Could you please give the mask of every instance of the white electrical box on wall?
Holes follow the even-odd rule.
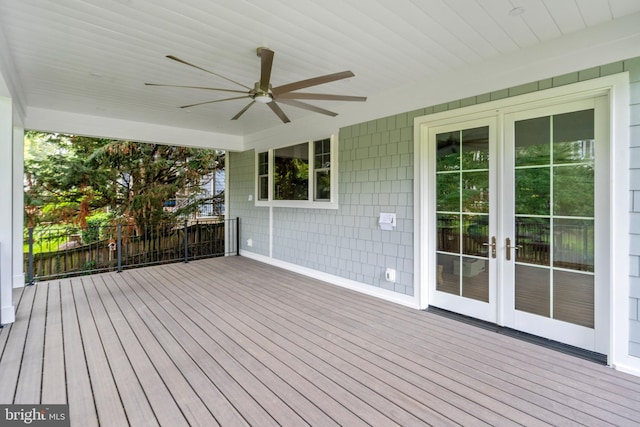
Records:
[[[379,225],[382,230],[393,230],[396,226],[396,214],[394,213],[382,213],[381,211],[379,218]]]
[[[395,270],[391,268],[387,268],[385,271],[385,279],[386,281],[395,283],[396,281],[396,270]]]

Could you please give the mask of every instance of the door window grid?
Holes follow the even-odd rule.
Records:
[[[518,144],[518,125],[525,124],[520,128],[529,131],[535,126],[530,126],[534,120],[546,122],[547,142],[548,149],[539,146],[531,151],[544,161],[532,166],[532,159],[518,159],[518,154],[527,151],[516,148],[516,191],[526,193],[527,188],[523,179],[518,180],[518,175],[527,176],[527,169],[538,177],[547,177],[547,190],[532,191],[532,196],[548,195],[547,213],[526,214],[526,210],[516,199],[516,243],[519,248],[516,255],[516,309],[593,328],[594,286],[594,185],[593,174],[595,142],[593,138],[593,109],[570,113],[516,122],[516,144]],[[525,146],[530,145],[532,133],[521,135]],[[529,203],[529,208],[541,208],[533,203]],[[576,138],[572,137],[572,133],[582,134]],[[569,130],[561,127],[570,125]],[[569,179],[563,179],[565,172]]]

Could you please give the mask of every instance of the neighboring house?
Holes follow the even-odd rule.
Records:
[[[611,366],[640,376],[640,143],[640,15],[636,13],[606,25],[480,62],[477,66],[430,77],[352,110],[334,122],[310,119],[242,137],[211,135],[216,148],[227,149],[225,215],[241,218],[241,254],[420,310],[431,305],[607,355]],[[27,115],[7,88],[0,100],[0,193],[14,202],[0,206],[1,299],[3,322],[12,322],[11,283],[21,284],[16,241],[21,239],[21,190],[17,183],[23,127],[48,127],[54,117],[79,132],[108,133],[115,120],[96,121],[93,129],[72,124],[77,115],[39,108]],[[129,131],[142,139],[167,142],[162,129],[139,122]],[[5,64],[2,77],[9,88],[15,78],[9,58],[0,58]]]
[[[219,217],[225,214],[225,208],[223,200],[225,185],[225,170],[216,170],[215,172],[202,177],[200,185],[195,199],[202,200],[197,210],[192,216],[195,218],[204,218]],[[165,211],[172,212],[192,202],[190,196],[189,190],[185,193],[176,194],[175,199],[166,201],[164,204]]]

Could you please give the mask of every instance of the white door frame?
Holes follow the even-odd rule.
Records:
[[[426,148],[430,127],[493,116],[497,117],[499,133],[502,128],[504,114],[604,95],[608,96],[610,111],[610,171],[609,192],[612,197],[608,215],[612,219],[609,232],[609,245],[611,249],[609,259],[609,275],[610,291],[608,349],[609,363],[628,370],[640,370],[640,363],[629,357],[629,287],[629,224],[629,177],[628,164],[629,120],[629,77],[627,72],[615,75],[464,108],[415,118],[414,123],[414,186],[415,268],[416,298],[420,307],[426,309],[429,305],[429,281],[435,266],[428,245],[428,199],[422,195],[435,193],[435,183],[429,178],[428,169],[429,154]]]

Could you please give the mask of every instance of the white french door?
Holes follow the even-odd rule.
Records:
[[[429,128],[429,139],[430,167],[435,190],[431,196],[431,235],[436,236],[433,247],[436,267],[432,279],[433,285],[430,294],[431,304],[490,322],[497,322],[497,277],[496,273],[497,249],[496,233],[497,223],[497,174],[496,151],[497,147],[496,118],[488,118]]]
[[[429,228],[432,271],[429,290],[430,304],[445,309],[590,350],[606,353],[608,344],[608,266],[606,260],[609,224],[608,211],[608,102],[606,96],[579,101],[429,127],[428,144],[429,194]]]

